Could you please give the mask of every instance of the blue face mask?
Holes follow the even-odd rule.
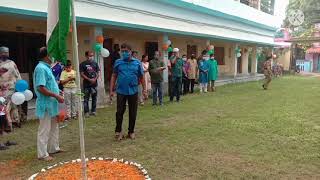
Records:
[[[122,51],[122,55],[121,53],[123,59],[128,60],[130,56],[129,52],[125,51],[123,53]]]

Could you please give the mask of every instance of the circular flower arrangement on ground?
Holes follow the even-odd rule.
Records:
[[[105,179],[138,180],[151,180],[147,172],[140,164],[123,160],[123,159],[119,160],[110,158],[96,158],[94,157],[89,160],[87,158],[87,173],[88,179],[94,180],[97,179]],[[73,160],[69,162],[62,162],[48,167],[41,170],[41,172],[34,174],[27,180],[77,180],[82,178],[81,159],[76,159],[78,160]]]

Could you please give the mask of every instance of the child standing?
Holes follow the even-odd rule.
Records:
[[[77,116],[76,100],[77,100],[76,94],[77,92],[77,88],[75,80],[76,74],[76,70],[75,72],[72,68],[72,65],[70,60],[68,60],[64,70],[61,75],[60,80],[60,81],[63,86],[64,90],[65,102],[67,113],[67,119],[65,120],[70,120],[71,118],[75,119]]]
[[[205,54],[199,62],[199,66],[198,64],[199,70],[199,77],[200,89],[200,93],[205,92],[205,93],[207,92],[208,78],[208,73],[209,67],[207,62],[209,58],[209,56]]]
[[[215,84],[216,79],[217,81],[218,75],[218,66],[217,62],[214,57],[214,54],[212,54],[211,53],[210,58],[208,61],[209,69],[208,73],[208,77],[209,85],[208,84],[209,91],[213,92],[216,91]]]

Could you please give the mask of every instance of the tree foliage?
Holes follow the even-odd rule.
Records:
[[[289,5],[287,6],[286,13],[286,18],[283,25],[285,27],[289,27],[292,32],[291,36],[296,37],[308,37],[312,36],[313,32],[315,31],[314,26],[315,23],[320,23],[320,0],[289,0]],[[294,10],[300,10],[304,13],[305,17],[305,19],[302,25],[298,27],[291,25],[288,19],[289,12]]]

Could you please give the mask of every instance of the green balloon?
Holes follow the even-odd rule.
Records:
[[[208,55],[210,55],[214,54],[214,50],[209,50],[208,53]]]
[[[101,52],[100,51],[102,47],[102,45],[98,43],[97,42],[94,46],[94,50],[97,52]]]
[[[167,50],[168,52],[172,52],[173,50],[172,46],[171,48],[170,46]]]

